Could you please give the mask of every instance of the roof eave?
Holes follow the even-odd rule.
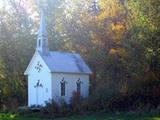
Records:
[[[87,73],[81,72],[67,72],[57,71],[53,71],[50,73],[58,73],[71,74],[80,74],[91,75],[93,73],[91,72],[85,72]]]

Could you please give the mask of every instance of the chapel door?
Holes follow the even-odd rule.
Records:
[[[41,80],[38,80],[35,86],[34,85],[36,92],[36,96],[35,94],[36,98],[36,105],[43,105],[43,86],[40,81]]]

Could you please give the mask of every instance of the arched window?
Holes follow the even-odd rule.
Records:
[[[38,44],[40,48],[41,45],[41,40],[39,38]]]
[[[43,46],[46,47],[46,39],[43,39]]]
[[[81,94],[81,83],[80,78],[79,78],[76,83],[77,85],[77,93]]]
[[[61,96],[65,96],[65,84],[64,77],[60,83],[61,83]]]

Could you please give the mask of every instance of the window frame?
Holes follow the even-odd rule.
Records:
[[[66,87],[64,79],[64,77],[60,83],[61,85],[61,96],[65,96],[66,94]]]
[[[79,78],[76,83],[77,87],[77,93],[81,94],[81,83],[83,83],[79,80],[81,79]]]
[[[41,39],[39,39],[38,42],[38,46],[41,47]]]

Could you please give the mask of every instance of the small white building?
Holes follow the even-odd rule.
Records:
[[[24,74],[27,75],[28,79],[28,106],[37,105],[45,105],[45,102],[52,99],[58,102],[60,99],[64,99],[67,103],[69,103],[71,98],[74,91],[76,91],[80,92],[81,96],[86,97],[88,96],[89,92],[89,76],[91,73],[91,71],[79,54],[63,52],[53,51],[49,51],[48,46],[48,41],[46,28],[43,9],[42,11],[41,9],[41,15],[40,26],[37,41],[37,45],[36,50]]]

